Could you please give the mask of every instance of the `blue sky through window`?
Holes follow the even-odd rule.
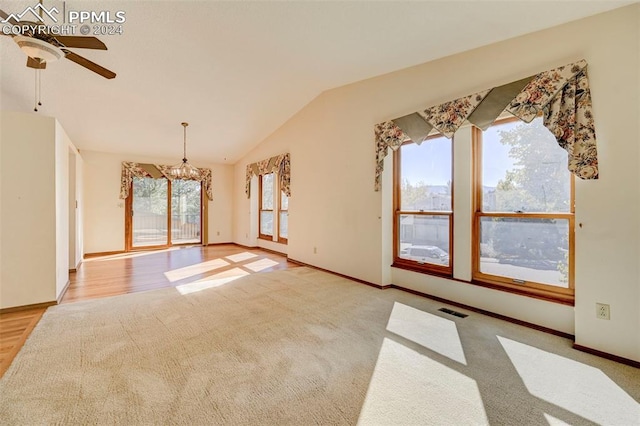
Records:
[[[444,137],[427,140],[419,146],[415,144],[405,145],[403,149],[402,162],[402,178],[408,180],[414,186],[421,181],[429,185],[446,185],[448,181],[452,180],[450,159],[451,149],[447,139]],[[485,168],[483,186],[495,187],[500,179],[504,178],[506,170],[512,169],[514,162],[509,156],[509,147],[500,143],[499,131],[509,131],[519,123],[514,122],[503,125],[491,127],[484,133],[485,152],[497,161],[491,164],[500,164],[500,168]]]

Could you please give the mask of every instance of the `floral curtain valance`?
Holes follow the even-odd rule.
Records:
[[[555,136],[559,145],[568,152],[568,169],[577,176],[583,179],[598,179],[598,164],[595,132],[586,61],[582,60],[577,62],[537,74],[527,78],[501,86],[486,90],[375,125],[376,159],[375,190],[380,191],[384,159],[388,152],[388,148],[395,150],[404,142],[410,139],[419,144],[423,142],[431,131],[435,130],[450,139],[461,125],[467,120],[485,131],[505,110],[529,124],[542,111],[544,124]]]
[[[130,188],[134,177],[145,177],[158,178],[163,177],[173,181],[173,178],[169,172],[171,166],[129,162],[122,162],[120,198],[125,200],[129,195]],[[212,191],[212,173],[211,169],[205,168],[199,168],[200,175],[191,180],[202,181],[204,189],[209,200],[213,200]]]
[[[246,170],[246,175],[245,192],[248,198],[250,197],[250,185],[252,176],[254,175],[258,176],[275,172],[278,173],[280,188],[288,197],[291,196],[290,185],[290,157],[288,153],[275,156],[268,159],[247,165]]]

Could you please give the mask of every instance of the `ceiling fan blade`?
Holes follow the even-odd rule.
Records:
[[[116,73],[113,72],[83,57],[65,49],[62,50],[65,54],[66,58],[96,73],[108,79],[112,79],[116,77]]]
[[[69,36],[55,35],[54,38],[65,47],[70,48],[83,48],[88,49],[107,50],[106,45],[96,37],[88,36]]]
[[[0,10],[0,17],[2,20],[6,20],[9,16],[7,13],[2,10]],[[12,25],[17,25],[18,23],[19,22],[12,18],[7,22]]]
[[[33,68],[36,69],[45,69],[46,67],[46,62],[34,58],[28,57],[27,62],[27,67]]]

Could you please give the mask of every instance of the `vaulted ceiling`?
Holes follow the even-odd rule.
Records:
[[[122,25],[123,34],[99,36],[109,51],[71,49],[118,74],[114,80],[107,80],[65,59],[50,63],[42,74],[42,105],[38,114],[57,117],[79,149],[179,158],[182,153],[182,121],[189,121],[188,153],[193,162],[235,162],[314,98],[325,90],[623,6],[633,1],[388,1],[288,1],[284,2],[262,1],[55,1],[44,0],[45,6],[78,11],[125,11],[126,21]],[[26,58],[10,37],[0,37],[0,108],[32,112],[34,99],[34,70],[25,67]],[[8,13],[17,13],[37,3],[33,1],[0,1],[0,8]]]

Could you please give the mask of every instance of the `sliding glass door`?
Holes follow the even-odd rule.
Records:
[[[127,250],[168,247],[177,244],[202,244],[202,182],[181,180],[168,181],[166,178],[134,177],[130,197],[127,203],[127,220],[125,225],[126,231]]]
[[[169,182],[165,179],[142,178],[134,177],[133,182],[132,194],[133,198],[132,203],[132,248],[160,246],[166,246],[169,244],[168,235],[168,220]]]
[[[197,181],[175,180],[171,182],[171,240],[173,244],[197,244],[201,243],[201,216],[202,184]]]

